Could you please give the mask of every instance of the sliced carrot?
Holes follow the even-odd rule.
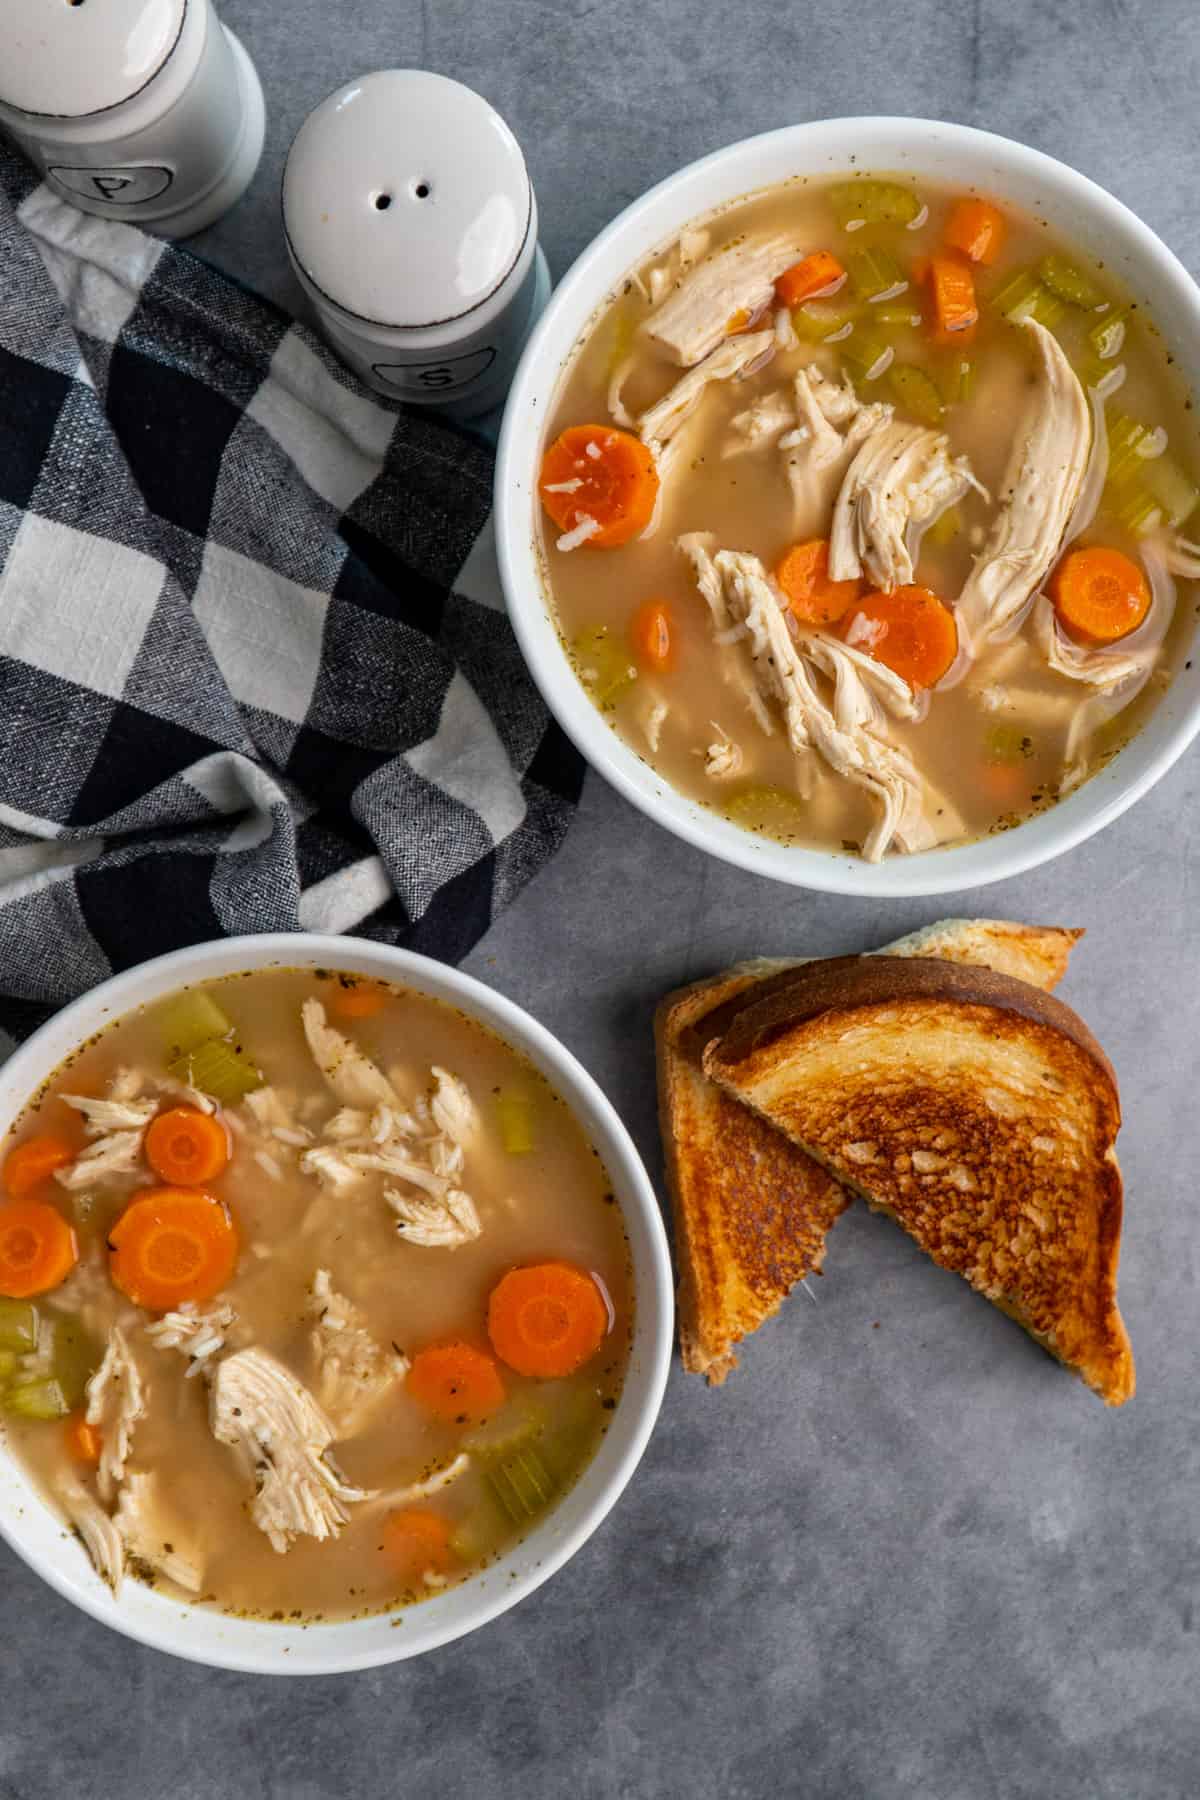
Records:
[[[805,257],[785,270],[775,281],[775,295],[781,305],[791,307],[817,295],[832,292],[837,284],[844,280],[846,272],[843,266],[830,251],[820,250]]]
[[[466,1423],[485,1419],[498,1409],[505,1397],[504,1383],[493,1357],[460,1339],[427,1347],[415,1356],[406,1383],[407,1391],[434,1416],[448,1423]]]
[[[539,493],[546,512],[565,534],[593,519],[599,528],[581,541],[590,548],[610,548],[625,544],[647,526],[653,514],[659,490],[659,476],[650,450],[631,434],[606,425],[582,425],[565,429],[545,453],[539,480]]]
[[[210,1195],[193,1188],[165,1187],[145,1194],[127,1205],[109,1234],[110,1272],[113,1283],[137,1305],[156,1311],[166,1311],[185,1301],[199,1302],[213,1297],[232,1277],[239,1250],[238,1235],[227,1208]]]
[[[438,1574],[449,1574],[456,1561],[450,1542],[451,1527],[448,1519],[432,1510],[414,1507],[391,1513],[384,1522],[382,1549],[403,1574],[409,1577],[419,1577],[427,1571]]]
[[[1072,551],[1063,558],[1052,575],[1049,588],[1059,622],[1070,637],[1083,644],[1100,645],[1115,643],[1136,629],[1146,617],[1152,599],[1146,576],[1135,562],[1116,549],[1098,546]]]
[[[102,1438],[99,1430],[88,1422],[84,1413],[75,1411],[64,1422],[64,1433],[68,1452],[76,1462],[93,1467],[99,1463],[102,1449]]]
[[[831,581],[828,574],[829,541],[825,539],[815,539],[792,546],[785,554],[775,570],[776,580],[787,598],[790,610],[797,619],[805,623],[828,624],[837,621],[860,596],[864,584],[858,579]]]
[[[840,634],[845,642],[869,653],[915,687],[930,688],[949,670],[957,654],[957,629],[953,613],[930,589],[908,585],[890,593],[868,592],[840,621]]]
[[[50,1180],[56,1171],[69,1165],[75,1158],[75,1150],[61,1138],[48,1134],[39,1134],[24,1141],[10,1152],[3,1165],[3,1184],[10,1197],[16,1199],[28,1197]]]
[[[493,1288],[488,1309],[488,1333],[497,1355],[519,1374],[544,1379],[568,1376],[588,1361],[599,1348],[609,1329],[609,1312],[598,1284],[586,1270],[561,1261],[513,1269]]]
[[[144,1141],[144,1153],[151,1168],[164,1182],[179,1186],[199,1186],[212,1180],[222,1173],[229,1160],[230,1150],[227,1129],[215,1115],[206,1114],[193,1107],[182,1106],[170,1109],[156,1116],[147,1129]]]
[[[56,1207],[46,1202],[25,1198],[0,1204],[0,1295],[12,1298],[26,1298],[50,1291],[60,1285],[78,1261],[78,1247],[74,1230]]]
[[[974,263],[989,266],[997,260],[1007,234],[1007,225],[1003,213],[990,202],[976,198],[963,198],[956,203],[951,212],[943,239],[948,248],[959,252]]]
[[[941,344],[960,344],[971,341],[967,334],[973,332],[979,316],[972,271],[968,262],[956,252],[935,254],[930,260],[928,279],[932,307],[934,340]]]
[[[977,772],[977,778],[992,802],[999,807],[1010,809],[1020,801],[1023,795],[1028,801],[1029,793],[1029,784],[1027,775],[1020,764],[985,761]]]
[[[731,315],[725,324],[725,336],[739,335],[748,330],[753,315],[749,309],[741,308]]]
[[[386,1006],[391,996],[387,988],[378,983],[366,980],[355,980],[346,982],[339,981],[334,984],[328,996],[328,1005],[331,1013],[344,1019],[363,1019],[375,1016]]]
[[[636,657],[643,666],[654,672],[665,672],[673,666],[674,655],[671,614],[665,602],[649,599],[636,610],[630,628],[630,637]]]

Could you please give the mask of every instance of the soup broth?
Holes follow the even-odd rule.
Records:
[[[0,1223],[2,1405],[10,1444],[107,1573],[115,1517],[125,1570],[184,1598],[273,1619],[337,1618],[399,1606],[467,1577],[522,1535],[586,1467],[620,1395],[633,1324],[633,1292],[625,1228],[604,1168],[569,1108],[518,1052],[455,1009],[406,989],[312,971],[276,970],[220,980],[123,1018],[79,1051],[43,1088],[9,1135]],[[228,1159],[199,1185],[174,1178],[190,1221],[199,1195],[224,1215],[237,1247],[231,1275],[192,1306],[169,1304],[166,1289],[191,1254],[187,1238],[144,1238],[136,1269],[131,1209],[163,1193],[160,1117],[179,1108],[216,1122]],[[41,1293],[22,1276],[21,1206],[51,1207],[73,1231],[78,1260],[63,1280]],[[519,1372],[495,1297],[508,1275],[551,1267],[551,1297],[525,1313],[538,1372]],[[563,1281],[575,1331],[564,1359],[555,1307]],[[166,1150],[186,1162],[192,1136],[203,1151],[211,1133],[193,1122]],[[123,1471],[117,1468],[124,1408],[131,1416]],[[115,1336],[134,1366],[109,1358]]]
[[[1092,776],[1147,718],[1191,637],[1200,553],[1181,537],[1197,505],[1191,411],[1153,326],[1104,271],[1012,207],[866,174],[826,186],[796,182],[729,207],[632,274],[588,331],[564,377],[546,439],[555,441],[540,476],[542,549],[551,604],[581,683],[631,748],[681,791],[744,826],[786,840],[876,856],[970,839],[1020,821]],[[610,463],[628,436],[647,459],[613,498]],[[1126,609],[1114,623],[1094,611],[1106,592]],[[1086,602],[1082,631],[1070,583]]]

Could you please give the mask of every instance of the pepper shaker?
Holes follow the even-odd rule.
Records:
[[[42,169],[48,183],[75,206],[100,216],[148,226],[171,237],[185,237],[211,224],[241,197],[257,167],[263,146],[266,113],[257,71],[239,40],[219,22],[209,0],[0,0],[0,124]]]
[[[537,205],[520,147],[506,123],[482,97],[456,81],[422,70],[387,70],[367,75],[332,94],[308,116],[291,146],[283,178],[283,213],[289,256],[328,341],[369,387],[390,397],[468,418],[487,412],[502,400],[521,350],[549,295],[549,274],[537,241]]]

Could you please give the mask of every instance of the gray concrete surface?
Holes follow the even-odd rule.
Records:
[[[1139,1363],[1140,1395],[1112,1416],[988,1305],[930,1265],[885,1221],[852,1212],[837,1228],[815,1306],[801,1293],[745,1353],[743,1370],[717,1394],[674,1371],[660,1427],[627,1497],[587,1549],[544,1591],[481,1634],[422,1661],[356,1677],[288,1684],[196,1670],[106,1634],[0,1553],[0,1797],[219,1800],[399,1796],[433,1800],[755,1800],[776,1794],[826,1800],[1161,1800],[1200,1792],[1200,1449],[1197,1422],[1200,1149],[1195,1135],[1200,758],[1193,754],[1132,815],[1049,870],[954,900],[953,909],[1086,925],[1066,992],[1110,1048],[1123,1080],[1128,1201],[1121,1292]],[[1200,269],[1200,218],[1192,207],[1200,21],[1190,0],[867,4],[755,1],[713,10],[679,0],[433,3],[225,0],[265,76],[271,117],[268,155],[250,196],[198,248],[290,306],[298,300],[278,244],[276,198],[281,154],[307,108],[342,80],[371,67],[417,62],[463,78],[497,102],[522,138],[539,189],[545,246],[556,272],[621,205],[686,159],[748,132],[825,113],[896,111],[963,119],[1036,143],[1109,186]],[[747,953],[840,951],[868,946],[939,915],[937,902],[869,905],[795,893],[708,862],[654,828],[593,778],[567,847],[473,956],[470,966],[558,1031],[607,1087],[657,1170],[648,1016],[660,989]]]

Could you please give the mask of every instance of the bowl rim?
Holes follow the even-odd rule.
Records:
[[[178,949],[119,972],[59,1010],[0,1064],[0,1137],[29,1097],[75,1046],[127,1013],[189,983],[264,966],[341,968],[409,986],[459,1009],[529,1057],[543,1071],[597,1148],[619,1194],[634,1260],[636,1395],[629,1376],[601,1447],[578,1480],[538,1526],[480,1574],[415,1606],[301,1627],[181,1604],[136,1584],[155,1601],[150,1618],[130,1618],[91,1569],[83,1549],[63,1566],[54,1548],[38,1548],[20,1523],[35,1500],[63,1538],[72,1535],[0,1436],[0,1464],[21,1479],[26,1505],[0,1508],[0,1535],[31,1569],[74,1606],[131,1639],[186,1660],[245,1673],[295,1676],[343,1673],[408,1659],[467,1635],[500,1616],[551,1578],[590,1538],[610,1512],[637,1468],[658,1418],[667,1382],[674,1336],[674,1285],[665,1225],[653,1185],[633,1140],[602,1088],[567,1047],[530,1013],[474,976],[420,953],[361,938],[311,932],[242,934]],[[553,1534],[523,1571],[499,1579],[506,1560],[533,1550],[570,1500],[594,1485],[575,1525]],[[180,1621],[198,1617],[230,1645],[195,1646]],[[498,1576],[472,1608],[460,1600],[453,1620],[439,1617],[442,1600],[471,1594],[495,1570]],[[372,1626],[378,1636],[389,1626],[388,1640],[358,1648],[334,1647],[331,1634],[365,1634]],[[331,1635],[329,1655],[311,1650],[325,1632]],[[402,1632],[389,1629],[393,1616],[417,1625]],[[46,1054],[50,1042],[68,1041],[68,1049]],[[302,1646],[305,1660],[290,1662],[289,1651]],[[613,1466],[598,1474],[601,1458]]]
[[[720,196],[682,206],[656,237],[663,245],[692,218],[703,217],[773,183],[736,173],[791,146],[811,146],[842,134],[862,141],[857,166],[871,168],[871,138],[905,140],[906,168],[916,171],[932,135],[996,162],[999,185],[1006,170],[1023,170],[1124,236],[1146,281],[1165,282],[1175,302],[1191,315],[1200,365],[1200,288],[1173,252],[1129,207],[1091,178],[1046,153],[1007,137],[954,122],[894,115],[848,115],[787,125],[716,149],[671,173],[622,210],[580,253],[558,284],[522,355],[507,399],[498,442],[494,490],[497,559],[508,616],[524,658],[548,708],[589,764],[641,812],[690,845],[737,867],[812,891],[891,899],[948,894],[1024,873],[1070,850],[1117,819],[1169,771],[1200,730],[1200,690],[1169,719],[1165,701],[1184,697],[1181,668],[1150,719],[1106,766],[1074,792],[1017,826],[953,847],[888,858],[878,865],[833,850],[788,846],[743,830],[674,788],[618,735],[581,691],[550,614],[530,516],[532,497],[530,474],[546,413],[574,348],[623,275],[640,259],[619,249],[646,219],[679,197],[723,174]],[[545,351],[566,316],[574,321],[565,355]]]

